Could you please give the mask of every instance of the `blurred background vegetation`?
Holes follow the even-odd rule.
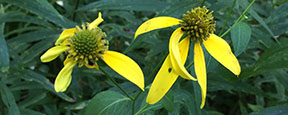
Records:
[[[240,23],[235,24],[236,21],[253,0],[123,0],[5,0],[0,0],[0,115],[15,115],[20,114],[27,115],[90,114],[128,115],[132,113],[131,107],[135,108],[133,113],[163,115],[189,115],[211,114],[216,115],[229,114],[233,115],[244,114],[260,115],[288,114],[288,29],[288,0],[257,0],[244,16]],[[235,76],[221,65],[205,52],[208,80],[208,87],[207,100],[204,109],[200,109],[201,93],[197,82],[178,79],[172,88],[160,102],[143,108],[149,87],[161,63],[168,53],[168,40],[174,28],[158,30],[142,35],[138,39],[133,40],[134,33],[139,25],[148,19],[158,16],[168,16],[182,18],[182,14],[191,9],[199,6],[203,4],[212,11],[216,21],[216,35],[222,35],[226,30],[231,29],[223,38],[229,43],[238,59],[242,69],[240,76]],[[94,69],[80,68],[74,67],[72,82],[67,91],[63,93],[55,93],[53,86],[55,78],[63,66],[64,54],[50,63],[41,63],[40,56],[48,49],[53,46],[55,41],[63,29],[74,27],[94,20],[101,10],[104,21],[100,26],[105,32],[110,43],[110,49],[124,53],[136,61],[141,67],[144,73],[147,86],[144,93],[140,93],[137,87],[120,76],[108,67],[104,68],[120,85],[130,95],[137,98],[133,101],[129,100],[103,73]],[[186,64],[193,60],[192,51]],[[195,77],[193,66],[189,69]],[[100,62],[101,67],[106,65]]]

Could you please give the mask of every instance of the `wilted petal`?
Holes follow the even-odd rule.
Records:
[[[66,90],[70,84],[71,83],[71,79],[72,79],[71,75],[73,68],[76,64],[76,62],[72,61],[71,61],[67,63],[62,69],[57,76],[55,82],[54,87],[56,92],[62,92],[66,91]]]
[[[97,27],[100,23],[104,21],[102,17],[102,15],[100,11],[98,14],[98,18],[93,21],[93,22],[88,25],[88,29],[90,30]]]
[[[211,55],[219,62],[233,73],[236,75],[239,75],[241,71],[240,65],[237,59],[234,54],[233,54],[229,45],[225,40],[221,38],[214,34],[211,34],[207,40],[203,40],[203,43],[205,47],[209,53]]]
[[[40,58],[42,62],[49,62],[53,60],[59,56],[60,54],[70,48],[67,46],[56,46],[51,48],[43,54]]]
[[[182,28],[179,28],[175,30],[172,34],[170,38],[169,45],[169,52],[171,57],[170,58],[173,68],[180,76],[186,79],[195,80],[196,82],[196,79],[190,75],[186,69],[185,68],[181,61],[182,60],[180,54],[179,46],[178,44],[180,39],[184,33],[183,32],[181,29]]]
[[[202,97],[202,100],[200,108],[203,108],[205,104],[206,95],[207,89],[207,85],[206,68],[205,59],[202,48],[199,41],[196,41],[194,47],[194,65],[195,71],[199,85],[200,85]]]
[[[55,41],[55,45],[58,45],[62,43],[66,38],[74,35],[74,33],[78,30],[75,28],[69,28],[71,29],[67,29],[63,30],[63,31],[60,35],[56,42]]]
[[[181,20],[171,17],[167,17],[161,16],[163,17],[159,17],[153,18],[149,20],[148,20],[139,26],[140,27],[136,30],[134,38],[135,39],[138,35],[154,30],[168,27],[172,27],[171,26],[180,24],[180,22]]]
[[[104,62],[109,66],[115,71],[122,76],[138,86],[141,90],[144,90],[144,77],[143,73],[141,69],[138,65],[137,63],[127,56],[123,54],[113,51],[105,51],[103,55],[102,54]]]
[[[170,59],[170,55],[168,55],[165,60],[162,66],[158,72],[150,88],[148,95],[146,99],[146,102],[150,104],[153,104],[159,101],[168,91],[174,83],[178,77],[179,75],[172,69],[172,65]],[[188,52],[188,48],[190,41],[188,38],[184,38],[179,44],[180,48],[182,48],[180,52],[181,58],[184,66],[184,64],[187,58]]]

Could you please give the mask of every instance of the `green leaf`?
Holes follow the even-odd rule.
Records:
[[[81,110],[85,108],[88,104],[88,101],[84,101],[74,104],[70,105],[64,108],[71,110]]]
[[[20,108],[20,113],[23,115],[47,115],[47,113],[43,113],[36,111],[32,109],[28,109]]]
[[[253,9],[253,5],[248,11],[252,16],[253,17],[257,20],[260,24],[261,25],[267,30],[272,37],[274,37],[274,34],[263,19],[263,18],[259,16],[257,12]],[[249,4],[248,0],[243,0],[239,1],[240,5],[243,9],[246,9],[247,8]]]
[[[276,8],[274,12],[265,20],[267,23],[274,21],[276,21],[280,18],[285,17],[288,15],[288,2],[285,2],[287,3]]]
[[[0,2],[4,2],[10,4],[15,5],[19,7],[29,11],[30,12],[40,16],[54,23],[59,26],[63,27],[64,28],[70,28],[75,26],[75,24],[66,18],[64,17],[60,14],[58,12],[47,0],[0,0]]]
[[[52,40],[54,39],[50,39],[46,41],[44,40],[43,40],[35,44],[31,47],[23,52],[23,63],[26,64],[33,60],[34,58],[38,57],[39,60],[40,58],[40,54],[47,50],[48,48],[52,46],[53,45],[48,43],[52,43]],[[51,37],[54,38],[56,37]]]
[[[7,46],[6,41],[3,35],[3,29],[4,25],[2,24],[0,24],[0,72],[7,72],[9,68],[9,63],[10,63],[8,50]]]
[[[282,71],[278,70],[280,71],[274,72],[274,73],[277,80],[284,86],[287,91],[288,91],[288,83],[287,85],[288,81],[288,77],[286,76],[288,76],[287,72],[283,71]]]
[[[278,69],[287,68],[288,62],[288,41],[287,39],[283,40],[279,43],[283,43],[280,45],[275,45],[268,49],[264,51],[265,52],[261,55],[260,56],[255,65],[251,67],[247,67],[243,68],[243,73],[240,74],[240,78],[245,78],[258,75],[260,74],[269,72],[274,71]]]
[[[130,99],[116,92],[112,91],[105,91],[95,95],[88,105],[84,114],[87,115],[105,115],[110,114],[112,115],[117,114],[121,115],[122,114],[131,114],[129,102]]]
[[[172,112],[174,109],[174,99],[172,93],[173,92],[168,92],[163,98],[163,100],[162,98],[160,102],[161,104],[167,111]]]
[[[74,102],[74,99],[73,99],[65,94],[66,93],[57,93],[54,89],[54,87],[52,83],[46,78],[42,75],[37,73],[30,70],[25,70],[24,72],[23,70],[23,74],[22,78],[28,81],[34,81],[38,83],[46,89],[51,92],[55,94],[66,101],[70,102]]]
[[[286,105],[282,105],[270,107],[263,109],[257,112],[253,112],[249,114],[251,115],[283,115],[288,114],[288,108],[287,110],[288,106],[286,103]]]
[[[135,114],[138,115],[142,113],[150,114],[149,113],[149,112],[153,112],[159,109],[163,108],[160,103],[155,103],[157,104],[149,105],[149,104],[143,106],[142,108],[143,108],[145,109],[141,109]],[[147,107],[143,107],[145,106]]]
[[[251,29],[248,24],[241,22],[237,24],[231,29],[231,37],[233,45],[234,50],[234,54],[237,56],[241,54],[243,52],[244,52],[249,42],[251,35]]]
[[[31,32],[28,32],[20,35],[16,37],[14,37],[8,40],[7,42],[11,48],[15,49],[19,47],[19,44],[34,42],[49,38],[51,39],[46,40],[47,44],[54,45],[52,42],[52,41],[58,39],[56,38],[60,35],[60,31],[54,31],[46,29],[43,29],[35,31]]]
[[[43,91],[31,91],[30,93],[25,100],[18,104],[20,108],[25,108],[32,105],[36,105],[39,101],[43,100],[47,95],[47,93]]]
[[[196,1],[186,0],[185,1],[179,2],[172,2],[165,7],[165,9],[163,9],[163,10],[159,12],[159,16],[170,16],[178,18],[180,18],[184,12],[185,13],[187,12],[185,11],[192,10],[190,9],[200,5],[199,2],[200,1]]]
[[[24,22],[36,24],[41,25],[48,26],[52,26],[51,24],[45,21],[38,18],[33,17],[23,13],[19,12],[11,11],[12,12],[8,12],[0,15],[0,22]]]
[[[0,92],[1,92],[0,94],[3,102],[6,106],[8,109],[9,115],[20,115],[19,110],[13,95],[9,88],[6,86],[6,82],[5,84],[2,80],[0,83]]]
[[[77,10],[82,11],[83,11],[91,9],[104,10],[127,10],[144,11],[157,11],[161,10],[165,7],[167,3],[159,1],[151,0],[99,0],[101,1],[94,2],[82,7]]]
[[[288,61],[288,44],[286,44],[287,42],[288,40],[285,40],[286,42],[282,42],[281,46],[277,45],[268,49],[269,50],[264,51],[264,52],[259,58],[255,66],[256,72],[257,70],[262,71],[271,71],[276,69],[285,68],[287,67]]]

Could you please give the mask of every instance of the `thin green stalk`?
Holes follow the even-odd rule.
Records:
[[[223,34],[222,33],[224,30],[226,26],[231,15],[236,2],[236,0],[234,0],[233,4],[229,12],[229,14],[226,18],[225,24],[224,25],[221,30],[219,34]]]
[[[132,101],[133,101],[133,98],[130,96],[128,94],[115,80],[104,70],[102,68],[98,68],[107,76],[107,78],[113,82],[126,96]]]
[[[161,60],[156,66],[153,70],[149,75],[147,80],[144,82],[147,83],[146,81],[150,81],[152,77],[157,71],[162,64],[166,58],[168,56],[163,56]],[[132,115],[134,114],[134,108],[135,102],[140,95],[143,91],[140,90],[136,96],[134,98],[132,102]]]
[[[240,22],[250,7],[254,4],[255,0],[253,0],[249,5],[244,11],[241,15],[230,28],[221,35],[219,36],[221,37],[226,36],[224,35],[228,34],[228,32],[230,32],[233,27]]]
[[[188,69],[194,64],[194,61],[190,62],[190,64],[185,68]]]
[[[150,105],[146,103],[135,115],[139,115]]]
[[[75,21],[76,17],[76,11],[78,8],[80,0],[76,0],[75,4],[76,2],[72,16],[73,21]]]
[[[201,8],[204,4],[206,0],[202,0],[200,7],[201,5]]]

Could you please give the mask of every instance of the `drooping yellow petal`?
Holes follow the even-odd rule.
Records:
[[[170,58],[172,65],[176,72],[183,78],[191,80],[195,80],[196,82],[196,79],[190,75],[186,69],[185,68],[181,61],[182,60],[180,54],[179,46],[178,43],[183,34],[184,34],[182,30],[180,29],[182,28],[179,28],[175,30],[172,34],[170,38],[169,45],[169,52],[171,57]]]
[[[239,75],[241,71],[240,65],[237,59],[234,54],[233,54],[229,45],[225,40],[221,38],[214,34],[211,34],[207,40],[203,40],[203,43],[205,47],[209,53],[211,55],[219,62],[233,73],[236,75]]]
[[[71,61],[67,63],[62,69],[57,76],[55,82],[54,87],[56,92],[62,92],[66,91],[66,90],[70,84],[71,83],[71,79],[72,79],[71,75],[73,68],[76,64],[76,62],[72,61]]]
[[[75,28],[72,28],[68,29],[64,29],[62,33],[61,33],[59,37],[55,43],[55,45],[59,45],[60,44],[67,38],[74,35],[74,33],[78,30]]]
[[[73,57],[70,58],[67,56],[63,63],[64,65],[64,66],[70,62],[75,60],[74,59]]]
[[[206,69],[205,58],[199,41],[196,41],[194,47],[194,65],[195,71],[197,78],[199,84],[201,89],[202,100],[200,108],[203,108],[205,104],[206,95],[207,89],[207,84]]]
[[[172,69],[172,65],[170,59],[170,55],[168,55],[165,60],[162,66],[158,72],[149,90],[148,97],[147,95],[146,102],[149,104],[154,104],[160,100],[168,91],[174,83],[178,77],[178,74]]]
[[[59,56],[60,54],[70,48],[67,46],[55,46],[51,48],[43,54],[40,58],[42,62],[49,62],[53,60]]]
[[[102,22],[104,21],[102,17],[102,15],[100,11],[98,14],[98,18],[93,21],[93,22],[88,25],[88,29],[90,30],[96,27]]]
[[[140,25],[138,29],[136,30],[135,34],[134,39],[139,35],[153,30],[169,27],[180,24],[181,19],[177,19],[172,17],[167,17],[161,16],[163,17],[159,17],[153,18],[147,21]]]
[[[168,55],[165,60],[157,74],[150,88],[148,95],[146,99],[146,102],[150,104],[154,104],[160,100],[168,91],[174,83],[178,77],[179,75],[173,70],[172,65],[170,59],[170,55]],[[179,44],[180,47],[183,48],[180,52],[181,53],[181,57],[183,64],[183,66],[187,58],[189,46],[190,41],[188,38],[184,38]]]
[[[144,91],[144,77],[143,73],[141,69],[138,65],[137,63],[127,56],[123,54],[113,51],[105,51],[103,55],[102,54],[104,62],[109,66],[115,71],[122,76],[130,81],[136,85],[142,90]]]

